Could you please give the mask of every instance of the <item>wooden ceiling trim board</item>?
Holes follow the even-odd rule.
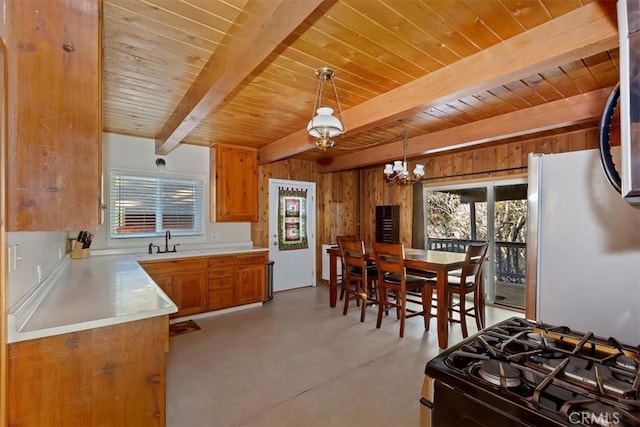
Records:
[[[147,17],[114,5],[107,6],[105,3],[105,30],[116,31],[124,31],[135,34],[145,32],[162,35],[166,38],[170,38],[185,45],[207,50],[211,52],[214,46],[220,42],[223,36],[222,32],[211,32],[204,37],[189,31],[185,28],[175,28],[156,21],[152,20]],[[104,41],[108,43],[110,39],[106,38]]]
[[[205,23],[193,20],[172,11],[158,4],[159,0],[118,0],[118,6],[138,15],[134,23],[138,23],[143,29],[147,23],[150,28],[154,28],[158,34],[164,34],[163,28],[172,29],[172,31],[184,31],[188,28],[188,32],[209,41],[213,43],[220,40],[228,30],[232,21],[225,19],[218,19],[215,23],[211,22]],[[208,14],[201,14],[202,19],[206,18]],[[174,0],[170,3],[179,3]]]
[[[168,13],[175,15],[181,19],[185,19],[189,20],[194,24],[218,30],[223,34],[227,32],[232,24],[241,12],[241,9],[230,7],[223,8],[215,7],[219,2],[210,1],[206,7],[198,7],[183,1],[169,0],[144,0],[162,9]],[[189,28],[189,25],[183,25],[178,21],[177,28]],[[162,22],[167,22],[164,18]]]
[[[534,90],[547,102],[557,100],[562,98],[562,94],[549,82],[543,78],[540,74],[536,74],[522,80],[526,85],[530,87]]]
[[[569,12],[574,9],[583,5],[583,3],[579,0],[564,0],[560,1],[554,0],[540,0],[545,8],[552,17],[555,18]]]
[[[126,53],[141,58],[149,58],[154,61],[162,63],[166,67],[178,64],[187,64],[196,67],[198,72],[206,62],[209,55],[201,49],[195,50],[193,48],[185,49],[181,46],[176,46],[172,40],[159,37],[155,40],[142,38],[141,36],[127,37],[127,41],[123,43],[113,43],[105,48]],[[122,40],[121,33],[117,34],[109,34],[113,32],[107,32],[105,36],[118,40]],[[158,46],[163,46],[163,50],[159,50]]]
[[[461,58],[471,55],[477,52],[478,48],[459,32],[440,17],[423,1],[404,1],[394,2],[388,1],[394,8],[401,7],[403,11],[403,15],[415,25],[419,28],[429,28],[430,37],[434,38],[433,46],[444,55],[440,60],[445,66],[455,62]],[[450,51],[451,55],[446,55],[446,51]],[[431,50],[430,46],[427,50]]]
[[[527,1],[515,0],[501,0],[504,5],[508,8],[513,15],[521,24],[527,30],[534,28],[544,23],[548,19],[552,18],[547,9],[541,4],[539,0],[531,0]]]
[[[151,78],[147,80],[142,79],[121,73],[110,73],[103,76],[103,85],[110,85],[112,89],[117,90],[120,88],[128,88],[132,90],[143,91],[147,94],[152,95],[156,93],[159,97],[166,98],[167,96],[180,97],[184,92],[188,86],[177,82],[173,85],[169,86],[161,84],[161,82]],[[175,101],[173,101],[171,105],[175,105]]]
[[[599,87],[598,83],[582,61],[574,61],[574,62],[564,65],[561,68],[570,79],[576,83],[576,85],[582,93],[591,91]]]
[[[228,0],[216,2],[212,2],[211,0],[181,0],[182,2],[187,3],[193,6],[217,15],[223,16],[230,20],[233,20],[235,15],[233,11],[240,11],[245,5],[247,0]]]
[[[564,97],[572,96],[580,93],[580,91],[573,81],[566,76],[560,67],[555,68],[541,72],[540,75],[542,75],[544,79],[554,86]]]
[[[490,1],[464,0],[466,6],[477,14],[480,19],[488,25],[496,34],[503,41],[525,31],[525,29],[514,17],[509,11],[507,7],[500,2]]]
[[[412,158],[441,151],[513,137],[571,125],[599,118],[604,104],[612,88],[606,88],[514,112],[433,133],[410,138],[406,157]],[[365,149],[353,154],[337,157],[330,163],[319,169],[321,173],[342,171],[386,162],[397,158],[402,152],[402,140],[372,149]]]
[[[618,62],[612,60],[610,52],[603,52],[603,53],[584,59],[583,62],[592,74],[599,85],[604,86],[611,85],[619,81],[620,72],[619,71]]]
[[[452,42],[452,38],[456,38],[461,36],[452,31],[447,32],[441,23],[437,23],[429,22],[431,19],[423,19],[426,6],[416,1],[402,1],[394,3],[386,0],[387,7],[392,8],[405,19],[413,24],[415,28],[421,31],[419,35],[423,39],[413,43],[423,51],[425,55],[429,55],[439,66],[429,69],[429,71],[434,71],[461,59],[460,49],[455,51],[444,42]],[[468,44],[467,48],[472,50],[472,45]]]
[[[424,58],[420,61],[428,71],[433,71],[442,67],[454,60],[453,58],[449,62],[439,59],[436,55],[440,49],[440,43],[424,30],[424,23],[418,25],[410,19],[404,13],[404,5],[410,2],[402,2],[396,3],[392,6],[387,3],[381,1],[373,4],[386,8],[377,15],[377,19],[384,27],[393,29],[393,32],[400,36],[415,48],[421,52]]]
[[[482,50],[499,43],[503,41],[462,1],[445,1],[428,2],[428,6],[440,17],[445,21],[452,23],[457,31],[464,37],[478,50]]]
[[[387,90],[391,89],[405,82],[410,80],[410,75],[394,63],[389,64],[378,59],[386,50],[374,41],[370,40],[361,48],[355,48],[354,44],[360,42],[361,36],[350,27],[342,27],[340,23],[336,23],[329,29],[326,23],[334,23],[328,18],[318,21],[304,32],[301,27],[295,32],[300,35],[291,45],[292,55],[287,55],[291,60],[298,61],[299,54],[303,54],[308,58],[320,58],[326,63],[338,69],[343,73],[351,73],[354,77],[362,79],[363,83],[370,81]],[[384,73],[385,77],[384,81],[377,82],[373,75],[373,69],[377,73]],[[338,39],[334,36],[335,32],[341,34],[342,38]],[[335,67],[338,63],[341,67]]]
[[[246,20],[233,25],[222,43],[209,59],[205,66],[156,137],[156,154],[166,154],[173,150],[185,137],[190,132],[242,82],[317,6],[322,0],[309,0],[302,2],[294,0],[249,0],[241,14]]]
[[[517,97],[523,101],[528,106],[538,105],[542,104],[547,101],[542,97],[532,88],[527,85],[521,80],[518,80],[507,84],[503,86],[509,90],[512,95]]]
[[[130,69],[137,72],[146,74],[146,72],[155,76],[160,76],[166,70],[166,78],[181,79],[187,78],[191,75],[196,76],[202,67],[195,67],[190,64],[182,62],[178,63],[148,58],[139,57],[125,51],[120,51],[108,47],[104,49],[104,56],[115,59],[115,62],[126,69]],[[118,72],[119,68],[115,69],[106,66],[103,71],[108,72]]]
[[[498,115],[503,114],[514,111],[515,109],[512,105],[495,96],[489,91],[483,91],[473,96],[480,100],[483,104],[488,105],[494,114],[492,115]]]
[[[389,64],[397,64],[398,69],[403,70],[414,78],[419,77],[430,71],[440,68],[444,65],[435,60],[422,49],[407,40],[404,36],[410,31],[402,31],[402,21],[397,19],[398,15],[380,3],[367,0],[351,0],[347,2],[342,2],[333,7],[330,14],[331,18],[357,34],[359,38],[364,37],[369,41],[368,45],[374,45],[381,51],[374,57]],[[360,10],[367,10],[366,16]],[[411,28],[411,33],[415,32],[415,28]],[[344,29],[339,32],[344,34]]]
[[[358,132],[370,127],[393,121],[405,114],[435,106],[526,77],[580,58],[586,53],[593,54],[618,47],[615,3],[595,3],[576,10],[469,57],[343,112],[348,130]],[[264,164],[294,155],[313,148],[313,141],[303,136],[307,131],[303,129],[259,149],[259,163]],[[514,53],[522,50],[526,45],[527,55],[514,57]]]

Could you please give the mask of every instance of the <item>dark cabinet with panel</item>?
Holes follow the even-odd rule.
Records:
[[[381,206],[376,206],[376,220],[375,224],[376,230],[375,241],[378,243],[400,243],[399,230],[400,230],[399,223],[399,205],[383,205]]]

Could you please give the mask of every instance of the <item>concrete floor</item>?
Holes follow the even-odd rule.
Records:
[[[359,322],[359,310],[353,308],[343,317],[341,300],[335,309],[328,306],[328,286],[277,292],[274,299],[260,307],[197,320],[200,330],[171,338],[167,370],[167,426],[172,427],[238,426],[383,426],[388,427],[419,426],[419,403],[426,361],[438,354],[435,317],[431,322],[431,332],[424,331],[422,318],[408,318],[404,338],[398,336],[399,324],[394,316],[384,317],[381,329],[375,329],[376,307],[369,307],[365,323]],[[521,313],[489,306],[487,310],[487,326]],[[449,345],[462,340],[460,326],[454,323],[450,327]],[[469,334],[476,333],[474,320],[469,318]]]

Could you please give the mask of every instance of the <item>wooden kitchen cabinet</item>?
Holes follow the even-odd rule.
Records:
[[[211,148],[210,183],[210,218],[212,222],[258,222],[258,175],[257,152],[256,148],[217,144]]]
[[[66,0],[54,1],[32,0],[4,0],[4,37],[9,58],[7,70],[8,100],[7,231],[29,231],[97,229],[101,221],[100,207],[102,163],[101,44],[101,0]]]
[[[207,307],[207,259],[203,257],[181,259],[158,261],[144,262],[140,264],[145,270],[175,304],[178,308],[177,312],[170,315],[171,318],[181,317],[200,313],[206,311]]]
[[[266,253],[251,253],[209,257],[209,277],[208,310],[216,310],[241,305],[264,301],[266,278],[266,263],[267,257]]]
[[[174,318],[264,301],[266,290],[266,272],[267,252],[252,252],[249,253],[230,254],[177,259],[172,260],[144,261],[139,263],[151,277],[178,307],[178,311],[169,317]]]
[[[159,317],[8,344],[8,387],[11,391],[7,398],[8,426],[166,426],[166,351],[168,347],[168,317],[164,315]]]
[[[266,268],[267,254],[244,254],[234,256],[235,271],[234,298],[237,305],[264,301],[266,288]]]
[[[212,256],[208,258],[208,293],[207,310],[217,310],[234,306],[234,276],[233,255],[225,255],[223,256]]]

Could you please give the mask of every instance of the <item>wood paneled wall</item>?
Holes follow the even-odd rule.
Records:
[[[326,174],[319,174],[315,162],[292,159],[263,165],[259,169],[259,222],[252,225],[252,239],[255,245],[269,246],[268,225],[268,179],[273,178],[315,182],[317,191],[316,246],[318,279],[321,271],[321,244],[326,243],[335,243],[338,235],[359,234],[367,243],[375,240],[375,205],[400,205],[400,230],[401,242],[411,246],[412,236],[412,187],[388,183],[382,173],[382,165],[351,171]],[[426,175],[420,185],[426,186],[472,180],[482,181],[505,176],[526,173],[529,153],[557,153],[597,148],[598,144],[597,128],[591,128],[560,135],[500,144],[483,145],[410,160],[410,164],[425,163]]]

